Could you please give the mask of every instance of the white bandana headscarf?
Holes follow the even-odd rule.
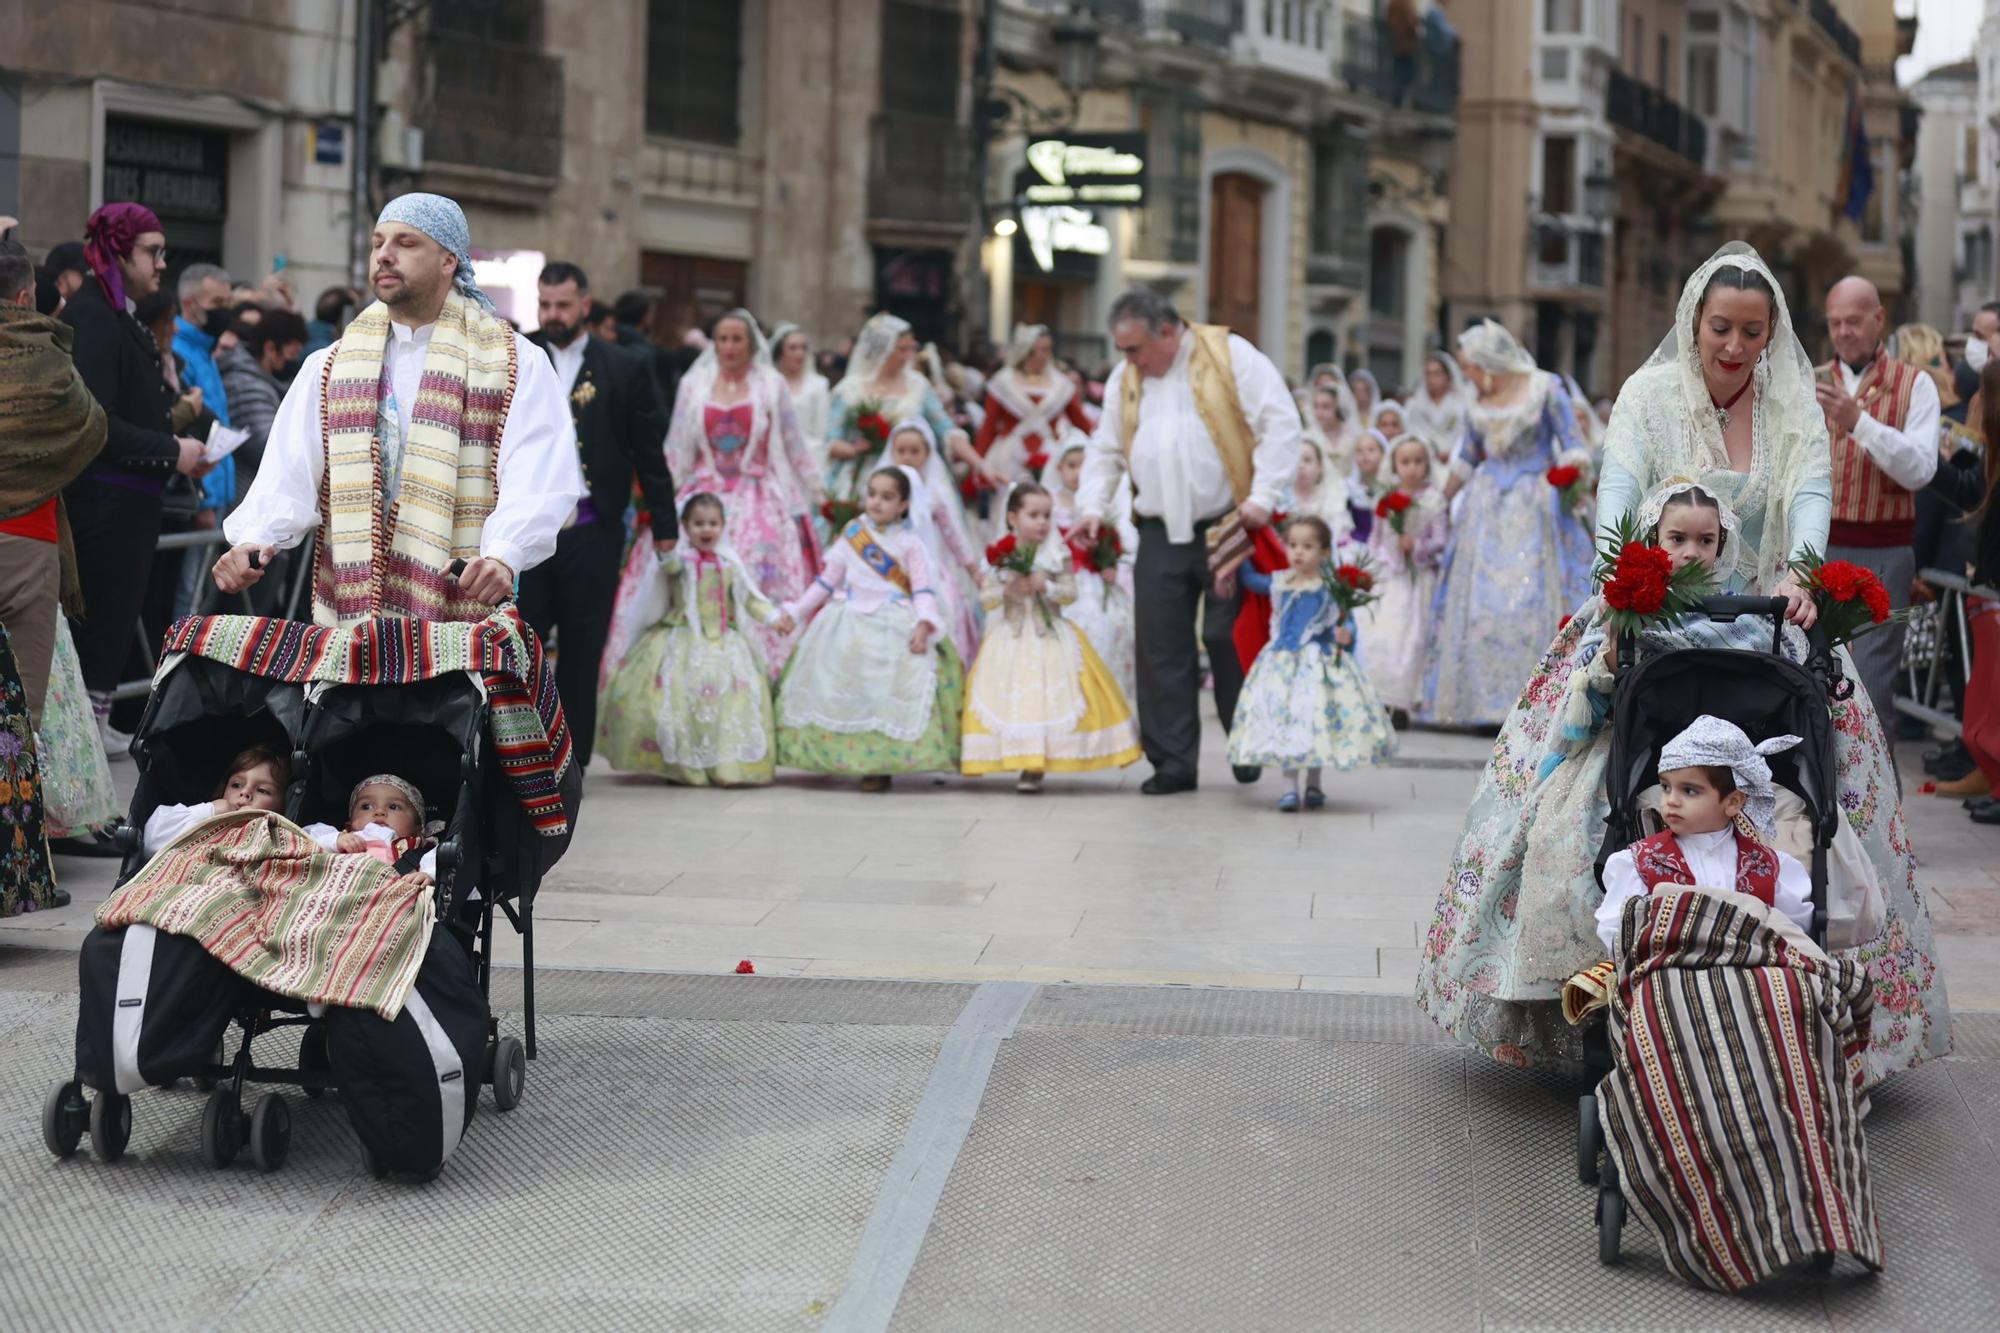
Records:
[[[1737,787],[1747,795],[1743,814],[1766,841],[1775,835],[1776,789],[1766,757],[1793,748],[1803,741],[1796,735],[1783,735],[1753,744],[1741,728],[1724,719],[1704,713],[1663,748],[1658,768],[1663,772],[1692,767],[1725,767],[1731,770]]]
[[[454,256],[457,262],[453,282],[458,291],[485,311],[493,312],[493,303],[476,282],[469,250],[469,227],[460,205],[445,196],[413,191],[388,202],[377,223],[395,222],[410,226],[422,232]]]

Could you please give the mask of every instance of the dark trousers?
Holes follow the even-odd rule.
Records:
[[[521,574],[516,606],[545,643],[555,642],[557,688],[563,703],[577,761],[588,766],[596,737],[598,673],[617,593],[625,535],[621,522],[599,522],[573,526],[560,534],[555,552],[546,562]]]
[[[82,478],[65,489],[65,504],[72,531],[85,610],[83,617],[72,622],[72,632],[87,690],[107,693],[116,687],[136,641],[135,629],[145,600],[161,522],[161,498]]]
[[[1230,728],[1244,675],[1231,639],[1239,598],[1215,596],[1207,568],[1206,523],[1197,525],[1194,541],[1175,545],[1158,519],[1138,519],[1140,539],[1134,566],[1137,710],[1143,749],[1158,773],[1189,779],[1197,777],[1200,745],[1199,699],[1201,680],[1199,647],[1206,646],[1218,710],[1225,732]],[[1200,611],[1200,645],[1195,630]]]

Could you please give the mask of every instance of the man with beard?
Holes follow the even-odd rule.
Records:
[[[439,195],[412,192],[388,203],[370,241],[374,302],[348,325],[337,342],[307,358],[273,420],[255,484],[224,526],[232,547],[213,567],[217,587],[233,594],[261,580],[274,555],[317,531],[313,609],[318,624],[346,625],[377,617],[473,621],[512,593],[518,574],[548,558],[583,491],[568,403],[547,358],[499,317],[473,277],[467,223],[457,204]]]
[[[625,541],[624,512],[636,478],[650,516],[650,537],[662,552],[672,549],[678,534],[674,491],[663,448],[667,422],[648,366],[634,355],[586,334],[583,325],[592,307],[586,274],[578,265],[558,261],[545,266],[538,283],[539,332],[533,337],[552,363],[575,425],[579,460],[588,494],[578,507],[574,524],[561,533],[554,557],[522,577],[519,604],[524,616],[543,639],[556,642],[556,681],[570,722],[578,763],[588,766],[595,737],[597,678],[616,596]]]

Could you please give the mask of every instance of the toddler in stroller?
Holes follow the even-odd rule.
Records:
[[[362,779],[352,790],[345,829],[322,823],[309,824],[304,830],[325,850],[339,854],[371,855],[405,874],[416,876],[427,886],[436,880],[436,835],[444,831],[443,824],[426,825],[424,799],[416,787],[395,774],[379,773]]]
[[[290,753],[260,742],[240,752],[231,761],[225,777],[211,800],[184,804],[161,803],[145,820],[141,844],[148,858],[183,834],[214,817],[247,808],[275,812],[283,811],[290,780]]]
[[[1612,811],[1599,873],[1606,892],[1596,923],[1614,959],[1578,974],[1564,991],[1565,1013],[1576,1023],[1605,1012],[1586,1049],[1600,1082],[1579,1100],[1578,1175],[1598,1187],[1599,1259],[1615,1263],[1626,1210],[1638,1212],[1677,1274],[1719,1290],[1738,1291],[1794,1265],[1825,1271],[1840,1252],[1878,1269],[1881,1253],[1867,1170],[1860,1056],[1866,1048],[1873,993],[1860,966],[1825,951],[1827,854],[1839,822],[1825,686],[1807,670],[1774,655],[1698,649],[1663,654],[1620,671],[1607,782]],[[1810,869],[1774,846],[1782,786],[1796,797],[1810,826]],[[1646,774],[1658,774],[1665,828],[1649,832],[1641,784]],[[1742,726],[1708,710],[1727,710]]]

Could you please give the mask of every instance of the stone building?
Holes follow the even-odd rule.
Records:
[[[1388,386],[1408,379],[1437,332],[1439,243],[1445,206],[1442,178],[1456,107],[1456,50],[1421,47],[1400,64],[1384,25],[1364,0],[1087,0],[996,0],[993,137],[987,163],[987,327],[997,342],[1017,323],[1047,323],[1067,354],[1089,367],[1109,359],[1105,314],[1120,290],[1145,285],[1169,295],[1187,318],[1225,323],[1256,342],[1294,379],[1322,360],[1370,366]],[[1025,175],[1031,146],[1066,141],[1114,142],[1144,162],[1144,203],[1079,202],[1054,215],[1023,189],[1042,190],[1044,181]],[[1052,224],[1068,239],[1060,248],[1040,238]]]
[[[1990,291],[1992,230],[1991,209],[1985,217],[1960,211],[1962,202],[1977,205],[1984,165],[1989,192],[1993,166],[1981,157],[1981,134],[1977,116],[1977,62],[1967,60],[1933,69],[1911,87],[1910,94],[1920,112],[1913,188],[1917,207],[1913,318],[1949,334],[1966,332],[1974,312]],[[1988,285],[1983,289],[1976,284],[1982,262]]]
[[[154,208],[166,226],[170,265],[219,261],[239,277],[255,282],[282,260],[302,301],[350,276],[352,125],[356,5],[350,0],[257,7],[234,0],[184,0],[172,7],[75,3],[0,5],[0,205],[0,213],[21,218],[19,238],[37,256],[61,241],[80,239],[89,213],[102,202],[134,198]]]

